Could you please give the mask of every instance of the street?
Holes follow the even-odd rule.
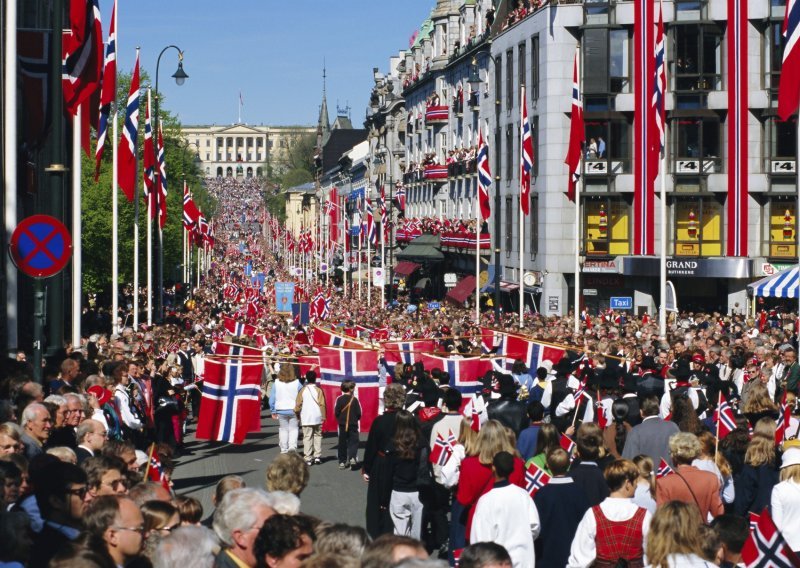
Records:
[[[245,444],[234,445],[194,440],[194,424],[190,426],[190,433],[187,438],[187,448],[192,449],[192,454],[177,459],[173,480],[175,493],[194,497],[200,500],[203,506],[205,518],[213,508],[210,500],[216,484],[223,476],[234,474],[242,476],[249,487],[265,487],[265,473],[270,462],[279,452],[277,441],[277,421],[270,419],[268,411],[262,411],[262,429],[260,433],[248,435]],[[364,526],[364,511],[366,495],[366,486],[359,472],[339,469],[336,454],[336,436],[332,432],[323,439],[323,464],[311,467],[309,484],[301,496],[302,512],[325,520]],[[301,433],[298,450],[302,453],[302,437]],[[364,456],[361,450],[358,457]]]

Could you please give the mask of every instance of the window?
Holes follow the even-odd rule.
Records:
[[[505,148],[506,162],[505,174],[506,182],[509,184],[514,176],[515,157],[514,152],[514,132],[515,130],[513,124],[508,124],[506,127],[506,144]]]
[[[537,34],[531,38],[531,67],[530,96],[531,100],[534,101],[538,100],[539,96],[539,35]]]
[[[597,196],[588,196],[583,199],[584,203],[584,239],[586,256],[613,256],[630,254],[629,239],[629,207],[626,201],[619,197]]]
[[[206,147],[210,147],[210,139],[207,138],[206,141]]]
[[[538,177],[538,168],[540,160],[539,139],[539,115],[531,117],[532,138],[533,152],[533,160],[531,176],[534,178]]]
[[[498,55],[495,64],[495,104],[496,102],[498,113],[501,102],[502,92],[502,56]]]
[[[513,229],[514,225],[513,220],[513,209],[512,205],[513,201],[512,197],[507,197],[505,201],[505,217],[506,221],[505,250],[507,256],[511,255],[513,244]]]
[[[508,50],[506,53],[506,109],[509,113],[512,110],[514,102],[514,63],[513,50]]]
[[[538,254],[539,228],[539,195],[532,190],[530,198],[530,241],[529,245],[530,253],[532,257]]]
[[[769,258],[784,258],[797,259],[797,197],[792,195],[770,196],[769,211]]]
[[[705,0],[678,0],[675,2],[676,20],[697,20],[704,19],[704,15],[706,3]]]
[[[526,85],[526,47],[525,43],[521,43],[518,47],[517,67],[518,69],[518,85]]]
[[[723,208],[720,202],[714,197],[683,197],[675,199],[675,256],[691,256],[696,257],[721,256],[722,252],[721,229]]]
[[[628,29],[615,29],[609,31],[609,67],[610,89],[610,93],[626,93],[630,92],[630,56],[629,51],[630,41]]]
[[[676,140],[675,155],[675,174],[690,174],[697,175],[721,172],[721,141],[720,123],[717,118],[680,118],[673,122]]]
[[[586,140],[588,145],[584,169],[587,176],[603,174],[631,173],[630,148],[630,125],[625,118],[611,119],[594,119],[589,116],[585,121]],[[596,152],[589,153],[589,148],[596,148]]]
[[[773,96],[776,97],[779,84],[780,74],[785,41],[782,34],[782,22],[778,21],[771,21],[768,24],[764,33],[765,45],[764,53],[765,61],[764,68],[766,73],[765,82],[765,87],[771,91]]]
[[[767,160],[765,171],[771,174],[782,174],[795,175],[795,165],[797,153],[797,116],[790,117],[787,121],[782,121],[778,116],[770,116],[765,123],[765,138],[767,146],[766,156]]]
[[[686,24],[674,26],[675,40],[675,81],[674,86],[677,93],[688,93],[700,91],[713,91],[721,89],[722,49],[722,31],[714,24]]]

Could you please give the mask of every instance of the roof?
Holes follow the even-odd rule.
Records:
[[[314,193],[316,190],[315,182],[308,182],[297,186],[291,187],[285,190],[285,193]]]
[[[322,171],[327,172],[338,165],[339,160],[343,154],[367,138],[367,129],[338,129],[331,131],[329,139],[323,148],[322,157]]]
[[[440,244],[440,237],[436,235],[431,235],[423,234],[412,241],[406,248],[395,255],[398,260],[410,260],[419,262],[442,261],[445,255],[439,250]]]

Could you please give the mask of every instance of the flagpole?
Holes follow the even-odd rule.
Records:
[[[522,198],[523,200],[523,191],[522,168],[520,168],[520,188],[519,211],[519,226],[518,230],[519,240],[519,325],[521,329],[524,324],[523,320],[524,302],[524,272],[523,268],[524,250],[524,216]],[[526,104],[525,95],[525,86],[521,84],[520,105],[521,109]],[[520,137],[520,152],[522,153],[523,136]],[[523,123],[520,128],[524,130],[525,125]]]
[[[580,203],[581,185],[583,181],[583,175],[574,183],[575,189],[575,199],[574,206],[575,218],[574,237],[575,243],[574,248],[575,252],[574,259],[574,271],[575,275],[574,290],[574,332],[579,332],[580,328],[580,231],[581,221],[580,210]],[[583,161],[583,152],[581,152],[581,159],[579,163],[579,171],[582,171]]]
[[[73,195],[72,204],[72,238],[73,242],[72,265],[72,343],[74,349],[80,348],[81,332],[82,290],[82,250],[81,201],[82,191],[81,182],[81,154],[82,122],[83,104],[80,104],[73,118],[73,138],[72,159],[73,163],[72,176]]]
[[[668,239],[667,220],[666,175],[667,175],[666,156],[666,147],[662,148],[660,163],[660,197],[661,201],[660,218],[661,231],[660,248],[660,287],[661,309],[659,315],[659,335],[661,339],[666,339],[667,303],[666,304],[667,288],[667,263],[666,259],[667,253],[667,237]],[[661,104],[665,107],[665,100],[667,89],[666,40],[664,40],[664,59],[663,70],[665,81],[663,87],[662,97],[664,98]],[[659,7],[661,22],[663,27],[663,14],[661,2]],[[666,139],[666,121],[662,121],[665,137]],[[657,108],[655,112],[661,112]]]
[[[361,219],[359,219],[359,228],[358,251],[358,291],[359,301],[362,301],[362,282],[363,278],[362,269],[362,251],[363,229],[363,223]]]
[[[112,330],[113,334],[119,334],[118,317],[119,308],[118,303],[119,274],[118,276],[118,234],[119,230],[118,223],[118,193],[119,189],[118,182],[118,111],[116,103],[113,103],[115,107],[112,123],[112,232]]]
[[[366,233],[367,245],[367,270],[368,274],[367,283],[367,303],[368,307],[371,307],[371,284],[372,286],[371,277],[371,238],[372,226],[370,226],[370,218],[367,218],[367,229]],[[366,204],[369,205],[369,187],[369,183],[365,189],[365,194]],[[371,221],[374,227],[374,215],[373,213]]]
[[[480,199],[478,185],[478,179],[476,176],[475,183],[475,213],[476,223],[475,278],[476,289],[475,294],[475,317],[476,325],[480,325],[480,248],[481,226]],[[477,170],[477,154],[475,166]],[[479,147],[478,152],[481,152]]]
[[[17,111],[17,80],[18,64],[17,41],[17,2],[8,0],[5,4],[5,19],[4,68],[5,76],[16,78],[12,80],[5,80],[3,86],[4,109],[3,130],[3,158],[6,172],[18,172],[17,138],[19,126]],[[18,312],[16,308],[18,304],[17,289],[18,291],[17,270],[9,254],[5,259],[6,295],[6,316],[7,347],[10,353],[13,349],[18,349]],[[4,227],[7,238],[13,232],[18,222],[17,213],[17,201],[18,183],[17,176],[5,174],[3,178],[4,196]]]
[[[152,215],[155,211],[151,211],[154,199],[154,195],[149,194],[147,200],[147,240],[146,244],[147,270],[147,322],[148,326],[152,325],[152,299],[153,295],[152,280]],[[147,110],[149,115],[151,104],[151,91],[148,87],[147,94]],[[152,192],[156,192],[155,184],[153,184]],[[143,178],[143,184],[146,184],[146,180]],[[157,163],[154,163],[154,168],[157,167]]]

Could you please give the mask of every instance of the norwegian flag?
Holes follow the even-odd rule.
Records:
[[[573,398],[575,405],[579,404],[580,400],[586,393],[586,385],[587,387],[586,378],[580,382],[578,387],[573,394]]]
[[[767,508],[766,507],[760,515],[756,526],[741,551],[741,557],[744,564],[747,568],[790,568],[800,566],[800,559],[790,548],[784,537],[775,525]]]
[[[735,416],[731,407],[724,395],[720,391],[718,409],[715,413],[715,418],[717,422],[718,437],[721,441],[736,428]]]
[[[330,295],[324,296],[324,301],[320,315],[320,319],[325,320],[329,318],[331,311],[331,305],[332,299]]]
[[[223,316],[224,328],[228,334],[236,337],[247,336],[252,337],[256,335],[257,330],[255,326],[237,321],[235,319],[228,316]]]
[[[356,395],[362,407],[362,417],[360,421],[360,432],[368,432],[378,413],[379,384],[377,351],[328,347],[319,347],[319,359],[321,379],[319,384],[328,400],[335,400],[340,394],[341,383],[348,379],[356,382]],[[327,415],[323,425],[323,431],[335,431],[339,428],[334,414],[334,408],[332,404],[327,406]]]
[[[653,109],[652,116],[654,123],[654,131],[658,134],[652,139],[653,149],[651,155],[657,160],[659,154],[663,153],[665,148],[665,96],[666,82],[665,59],[665,42],[662,5],[659,1],[659,10],[655,43],[655,53],[654,58],[655,74],[652,103]],[[653,168],[657,168],[657,164],[653,164]]]
[[[137,168],[136,169],[137,160],[136,153],[137,149],[140,84],[139,59],[139,51],[137,50],[134,69],[127,101],[126,117],[119,145],[118,164],[118,183],[129,202],[133,201],[135,192]]]
[[[579,70],[580,54],[580,48],[577,48],[575,56],[573,74],[572,101],[570,133],[568,151],[565,162],[569,167],[570,174],[568,188],[568,199],[574,202],[576,186],[581,176],[580,166],[583,155],[583,146],[585,142],[585,128],[584,124],[582,98],[580,90],[580,74]]]
[[[562,434],[559,442],[561,446],[571,457],[576,447],[575,442],[565,434]]]
[[[453,450],[448,440],[441,433],[437,433],[433,448],[430,453],[429,457],[429,461],[435,465],[444,466],[447,462],[452,454]]]
[[[775,443],[777,447],[786,440],[786,432],[789,426],[791,417],[791,407],[787,404],[786,397],[786,390],[784,392],[781,403],[780,410],[775,433]]]
[[[159,121],[159,128],[157,144],[158,176],[157,192],[155,198],[157,205],[158,216],[159,220],[159,226],[163,231],[167,218],[167,178],[165,160],[165,154],[163,136],[162,123]],[[210,237],[210,232],[205,235]]]
[[[183,225],[186,230],[192,230],[193,228],[198,222],[201,215],[194,202],[185,180],[184,181],[183,218]]]
[[[545,360],[549,361],[555,365],[567,353],[564,349],[552,347],[528,340],[522,337],[509,334],[504,334],[501,349],[498,349],[498,354],[504,355],[506,359],[506,367],[510,369],[514,361],[518,359],[523,361],[533,372],[540,367]]]
[[[99,117],[95,155],[95,181],[98,180],[103,153],[108,130],[108,123],[111,107],[111,103],[115,100],[117,83],[116,79],[116,0],[112,9],[108,38],[106,43],[102,77]]]
[[[231,283],[226,286],[223,292],[223,297],[228,300],[234,301],[238,298],[239,292],[239,288],[235,284]]]
[[[525,87],[522,85],[520,98],[521,114],[521,153],[520,176],[520,198],[521,210],[524,215],[529,215],[530,200],[531,178],[534,158],[533,151],[532,132],[527,110],[527,103],[525,95]]]
[[[71,115],[75,116],[80,105],[88,100],[100,86],[103,69],[104,57],[101,18],[98,0],[72,0],[70,4],[69,19],[69,33],[62,35],[62,87],[66,109]]]
[[[398,182],[395,187],[395,193],[394,200],[396,204],[401,216],[405,215],[406,201],[406,191],[405,186]]]
[[[435,341],[431,340],[418,340],[416,341],[388,342],[384,344],[386,362],[393,376],[397,365],[413,364],[418,361],[420,352],[433,352],[435,349]]]
[[[656,479],[660,479],[666,477],[666,476],[674,473],[674,471],[665,460],[661,458],[656,474]]]
[[[538,467],[533,462],[526,468],[525,475],[525,488],[532,498],[536,495],[535,494],[549,482],[551,478],[546,472]]]
[[[386,204],[385,191],[385,186],[381,184],[380,193],[379,208],[379,212],[381,220],[382,236],[382,243],[386,243],[388,239],[389,232],[388,215]]]
[[[374,221],[373,209],[372,205],[368,199],[366,202],[365,227],[365,234],[367,237],[370,244],[374,246],[377,245],[377,232],[376,227]]]
[[[476,161],[477,165],[478,183],[478,190],[479,204],[482,218],[485,220],[489,219],[491,212],[489,189],[492,183],[491,171],[490,171],[488,155],[488,146],[483,137],[481,129],[479,127],[478,140],[478,151]]]
[[[483,388],[480,379],[488,372],[492,370],[491,362],[487,359],[476,357],[467,358],[467,357],[456,358],[442,357],[426,353],[420,353],[419,358],[426,370],[438,369],[448,373],[450,381],[449,386],[456,389],[465,394],[477,393]]]
[[[148,473],[147,477],[150,481],[162,485],[167,491],[171,491],[169,483],[169,479],[164,470],[157,451],[155,449],[155,444],[152,444],[150,450],[150,459],[147,471]]]
[[[760,519],[760,514],[751,511],[748,518],[749,522],[749,528],[751,532],[756,530],[758,523]]]
[[[245,362],[241,356],[255,356],[261,353],[255,349],[225,344],[217,346],[217,354],[220,358],[210,357],[205,360],[205,373],[196,436],[199,439],[222,441],[235,444],[241,444],[248,433],[260,431],[261,381],[263,363]]]
[[[349,348],[361,348],[365,345],[360,342],[355,341],[335,332],[316,326],[314,326],[312,331],[311,340],[312,344],[316,347],[331,346],[337,346]]]
[[[467,402],[462,411],[463,416],[470,419],[470,427],[475,432],[479,432],[482,421],[482,416],[485,420],[487,418],[485,404],[482,397],[477,394],[473,394],[472,398]]]
[[[800,2],[796,0],[787,0],[785,14],[782,29],[782,34],[785,40],[781,70],[778,97],[778,116],[785,122],[797,109],[800,102],[800,47],[798,43],[800,36]]]
[[[154,191],[155,185],[155,155],[152,132],[151,119],[151,108],[150,104],[151,98],[151,94],[150,89],[147,89],[147,103],[145,117],[145,128],[143,149],[144,187],[145,200],[147,204],[147,209],[150,220],[155,218],[155,195]]]

